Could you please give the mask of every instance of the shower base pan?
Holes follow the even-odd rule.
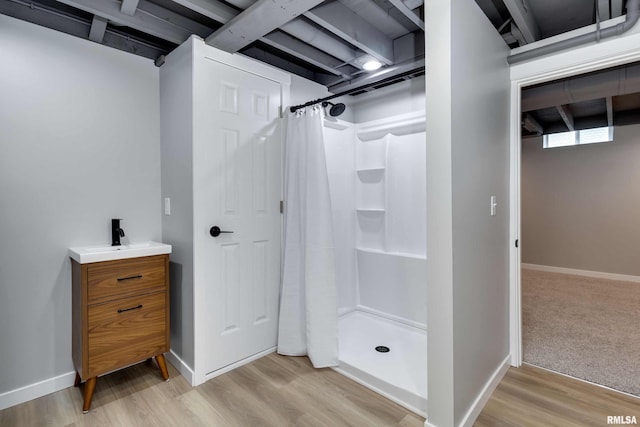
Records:
[[[357,310],[339,317],[339,366],[335,370],[412,411],[426,417],[427,399],[427,344],[426,331],[362,311]]]

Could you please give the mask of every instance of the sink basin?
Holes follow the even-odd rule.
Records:
[[[170,245],[152,241],[145,241],[143,242],[136,242],[119,246],[98,246],[76,247],[69,249],[69,256],[76,261],[81,264],[115,260],[165,254],[171,253],[172,247]]]

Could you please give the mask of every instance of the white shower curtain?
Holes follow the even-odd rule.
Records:
[[[299,110],[288,117],[285,144],[285,200],[284,223],[284,253],[278,343],[278,353],[293,356],[308,355],[314,367],[338,366],[337,298],[336,293],[334,247],[332,225],[332,214],[322,127],[323,113],[319,105]]]

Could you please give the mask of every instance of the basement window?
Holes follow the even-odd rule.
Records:
[[[577,145],[592,144],[596,143],[609,142],[613,141],[613,126],[608,127],[604,127],[588,129],[577,131],[573,131],[543,135],[543,148],[553,148]]]

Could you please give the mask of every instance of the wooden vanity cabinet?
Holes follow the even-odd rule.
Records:
[[[169,350],[169,254],[83,264],[71,259],[72,265],[72,355],[76,373],[76,386],[85,381],[83,413],[89,410],[97,379],[101,375],[155,357],[163,379],[168,380],[168,373],[163,354]]]

